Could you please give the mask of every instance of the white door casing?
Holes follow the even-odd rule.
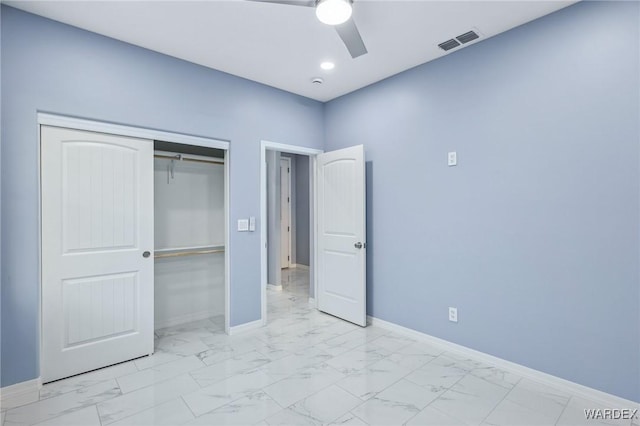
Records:
[[[41,126],[42,253],[42,380],[47,382],[153,353],[154,345],[153,309],[154,297],[153,289],[154,269],[153,141],[149,140],[55,127]]]
[[[322,311],[362,326],[366,326],[366,221],[364,149],[361,145],[317,155],[317,179],[318,269],[318,308]]]
[[[281,184],[280,201],[281,205],[280,212],[280,240],[281,268],[289,268],[291,265],[291,183],[291,162],[289,158],[281,157],[280,164],[280,170]]]

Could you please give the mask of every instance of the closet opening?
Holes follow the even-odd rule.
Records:
[[[146,368],[187,354],[216,352],[199,339],[229,332],[228,174],[229,142],[225,141],[42,113],[38,113],[40,147],[40,305],[41,309],[40,356],[41,381],[46,383],[132,360],[136,369]]]
[[[222,330],[225,325],[225,151],[220,149],[154,140],[154,269],[155,273],[154,328],[158,330],[199,321],[209,321]]]

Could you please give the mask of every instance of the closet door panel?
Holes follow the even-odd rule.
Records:
[[[143,252],[153,250],[153,218],[152,141],[62,128],[42,126],[42,176],[42,379],[47,382],[153,353],[153,261],[151,256],[143,257]]]

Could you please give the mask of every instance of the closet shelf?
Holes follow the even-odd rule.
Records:
[[[225,251],[224,246],[197,246],[199,247],[173,248],[159,249],[155,250],[154,258],[158,259],[159,258],[182,257],[187,256],[200,255],[218,253],[224,253]]]

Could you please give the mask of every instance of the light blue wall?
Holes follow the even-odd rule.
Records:
[[[635,2],[584,2],[325,104],[326,151],[364,143],[368,165],[368,314],[629,399],[640,401],[639,151],[639,4]],[[447,322],[447,307],[458,307],[459,324]],[[447,151],[457,151],[459,166],[447,168]]]
[[[2,6],[1,36],[2,68],[1,72],[2,94],[2,178],[2,322],[1,385],[5,386],[38,377],[38,204],[36,111],[42,111],[183,133],[230,140],[231,228],[238,218],[259,217],[259,145],[261,139],[320,148],[323,143],[322,104],[259,84],[172,58]],[[260,319],[260,255],[259,232],[231,232],[229,252],[242,254],[232,257],[230,275],[232,282],[231,302],[232,326]]]

